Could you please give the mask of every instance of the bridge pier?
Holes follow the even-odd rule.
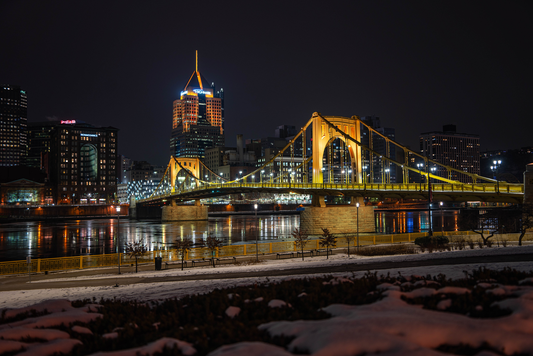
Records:
[[[195,205],[177,205],[175,200],[171,200],[171,205],[167,205],[162,207],[162,222],[179,221],[204,220],[208,220],[208,210],[207,206],[201,205],[199,200],[195,200]]]
[[[129,214],[129,218],[132,219],[137,219],[137,213],[136,200],[133,195],[130,197]]]
[[[533,203],[533,163],[531,163],[526,166],[526,170],[524,173],[524,196],[523,203]]]
[[[361,197],[352,197],[352,204],[348,205],[329,206],[325,206],[323,196],[313,196],[313,203],[311,207],[306,207],[300,216],[300,229],[305,231],[311,235],[322,235],[322,228],[327,228],[334,234],[357,233],[357,215],[359,212],[359,232],[375,232],[374,207],[364,205],[364,199]],[[354,203],[360,202],[360,206],[358,209]]]

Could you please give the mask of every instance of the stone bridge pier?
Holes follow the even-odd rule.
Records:
[[[322,228],[327,228],[334,234],[356,233],[358,228],[361,233],[375,232],[374,206],[364,206],[364,198],[360,197],[352,197],[352,201],[350,205],[327,206],[325,205],[323,196],[313,196],[313,201],[312,206],[306,208],[300,215],[300,229],[305,231],[310,235],[322,235]],[[357,223],[357,214],[359,214],[359,223]],[[359,209],[355,204],[359,202]]]
[[[177,205],[175,199],[173,199],[170,205],[166,205],[162,207],[162,213],[161,220],[162,222],[179,221],[206,220],[208,219],[208,209],[206,205],[201,205],[200,200],[195,200],[195,205]]]

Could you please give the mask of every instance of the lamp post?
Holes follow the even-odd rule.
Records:
[[[256,260],[258,263],[258,233],[259,231],[258,226],[257,215],[257,211],[258,205],[256,204],[254,204],[255,213],[256,223],[256,256]]]
[[[435,167],[431,167],[430,170],[431,170],[431,174],[435,175],[435,173],[437,169],[437,167],[433,166]],[[430,176],[429,178],[431,179]]]
[[[359,249],[359,212],[358,212],[360,204],[359,202],[356,203],[357,213],[357,233],[356,237],[357,245],[357,249]]]
[[[387,168],[385,170],[385,182],[383,183],[390,183],[390,170],[391,169]]]
[[[120,229],[120,213],[121,207],[119,206],[116,207],[117,217],[117,250],[118,268],[118,272],[119,276],[121,274],[120,267],[120,237],[119,233]]]
[[[494,160],[493,163],[495,165],[491,166],[491,169],[494,173],[494,179],[496,179],[497,183],[497,193],[499,193],[499,186],[498,171],[501,165],[502,161],[500,160]]]
[[[420,191],[422,191],[422,179],[421,170],[424,165],[424,163],[417,163],[417,166],[419,170],[420,180]]]
[[[263,186],[262,178],[265,171],[263,170],[261,170],[260,174],[260,178],[261,186]]]
[[[439,204],[439,205],[441,212],[441,230],[442,236],[444,236],[443,227],[443,203],[442,200]]]

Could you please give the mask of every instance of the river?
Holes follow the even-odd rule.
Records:
[[[210,217],[208,221],[197,221],[162,223],[158,221],[140,221],[125,219],[108,219],[49,221],[44,222],[34,221],[0,224],[0,261],[18,260],[25,259],[29,254],[33,258],[45,258],[110,253],[116,253],[118,231],[120,251],[124,251],[124,244],[143,239],[149,250],[169,249],[177,238],[191,236],[195,242],[209,234],[219,237],[227,244],[238,244],[254,241],[257,237],[260,242],[282,241],[290,237],[291,232],[299,225],[299,215],[261,215],[257,217],[244,215],[234,215],[223,217]],[[408,211],[410,212],[377,212],[375,216],[377,233],[398,233],[427,231],[428,225],[427,212]],[[458,211],[450,210],[443,213],[435,210],[432,214],[433,229],[436,233],[441,230],[441,224],[445,231],[457,230]]]

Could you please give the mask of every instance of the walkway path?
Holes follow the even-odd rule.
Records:
[[[352,263],[332,266],[311,266],[304,268],[288,268],[253,271],[247,271],[246,265],[242,267],[243,272],[236,272],[181,275],[156,277],[136,276],[116,278],[111,277],[118,272],[116,268],[111,268],[73,271],[49,274],[32,275],[32,281],[42,281],[48,279],[55,279],[46,283],[28,283],[28,275],[11,276],[0,278],[0,291],[30,290],[39,289],[106,286],[117,284],[124,285],[142,283],[162,283],[176,281],[224,279],[258,277],[283,276],[313,274],[324,274],[373,270],[382,270],[426,266],[451,265],[486,263],[523,262],[532,262],[533,270],[533,254],[528,252],[523,254],[507,254],[487,256],[452,257],[446,258],[420,259],[413,261],[383,262],[367,262],[363,260],[356,260]],[[153,271],[154,265],[139,266],[139,271]],[[123,266],[121,272],[128,273],[133,271],[135,267]],[[180,265],[174,264],[170,267],[177,270]],[[83,279],[69,280],[77,277],[84,277]],[[105,278],[101,278],[103,274],[107,274]],[[92,280],[90,276],[96,276]],[[154,274],[159,273],[154,270]],[[66,280],[61,281],[62,277]]]

